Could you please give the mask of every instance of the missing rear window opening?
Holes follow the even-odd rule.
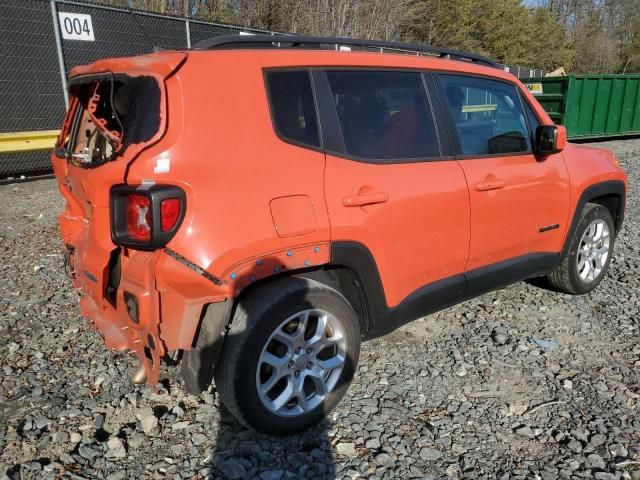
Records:
[[[157,81],[151,76],[130,77],[122,74],[105,74],[75,79],[71,81],[70,91],[73,100],[69,115],[70,122],[66,123],[56,149],[58,156],[65,156],[78,166],[93,168],[114,159],[130,145],[150,141],[160,128],[160,88]]]

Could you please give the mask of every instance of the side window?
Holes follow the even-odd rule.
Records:
[[[522,102],[524,106],[527,117],[529,123],[529,127],[533,135],[540,124],[540,121],[537,116],[533,109],[526,99],[522,97]]]
[[[320,147],[318,125],[309,72],[305,71],[273,71],[266,74],[267,86],[272,118],[277,132],[283,137],[294,142],[316,147]]]
[[[440,149],[432,115],[420,72],[363,71],[327,71],[326,73],[337,112],[345,144],[346,153],[353,156],[376,160],[391,159],[411,159],[440,156]]]
[[[503,154],[531,152],[531,138],[521,100],[516,87],[499,81],[458,75],[441,75],[440,78],[446,95],[446,99],[452,112],[463,155]]]

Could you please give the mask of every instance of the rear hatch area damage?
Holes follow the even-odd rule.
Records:
[[[126,184],[128,168],[141,152],[159,142],[167,129],[167,97],[165,81],[186,59],[186,53],[169,52],[161,54],[101,61],[73,69],[69,86],[70,105],[51,159],[60,190],[67,204],[59,217],[60,230],[66,247],[66,268],[79,295],[82,315],[89,318],[103,337],[108,348],[132,351],[144,366],[148,383],[158,383],[160,360],[168,351],[160,335],[161,323],[159,293],[156,288],[155,265],[160,252],[132,250],[115,244],[112,239],[110,221],[110,192],[114,186]],[[125,297],[124,291],[136,294],[137,322],[133,321],[131,313],[132,305]]]
[[[65,136],[57,146],[57,155],[62,156],[73,162],[78,166],[92,168],[97,167],[122,155],[129,145],[144,143],[150,141],[160,128],[160,88],[156,80],[151,76],[129,77],[123,74],[106,73],[75,78],[70,81],[70,93],[73,100],[70,110],[75,113],[69,120],[70,124],[66,127]]]

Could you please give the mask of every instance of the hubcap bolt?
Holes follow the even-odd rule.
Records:
[[[307,365],[307,369],[311,369],[313,366],[313,362],[309,362]]]
[[[291,367],[295,364],[294,363],[292,360],[288,362],[288,366]]]
[[[312,348],[308,348],[306,351],[307,354],[311,354],[313,350]]]
[[[300,371],[298,370],[296,371],[295,372],[295,376],[298,377],[300,376]]]
[[[295,351],[296,354],[300,354],[301,350],[300,348],[297,348]]]

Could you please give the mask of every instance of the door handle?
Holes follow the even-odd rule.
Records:
[[[479,182],[477,182],[474,186],[477,191],[488,191],[498,189],[505,187],[506,183],[504,180],[494,179],[495,180],[490,180]]]
[[[342,202],[343,206],[348,207],[355,207],[369,205],[373,204],[384,203],[388,201],[389,195],[383,192],[376,192],[377,193],[351,195],[343,197]]]

